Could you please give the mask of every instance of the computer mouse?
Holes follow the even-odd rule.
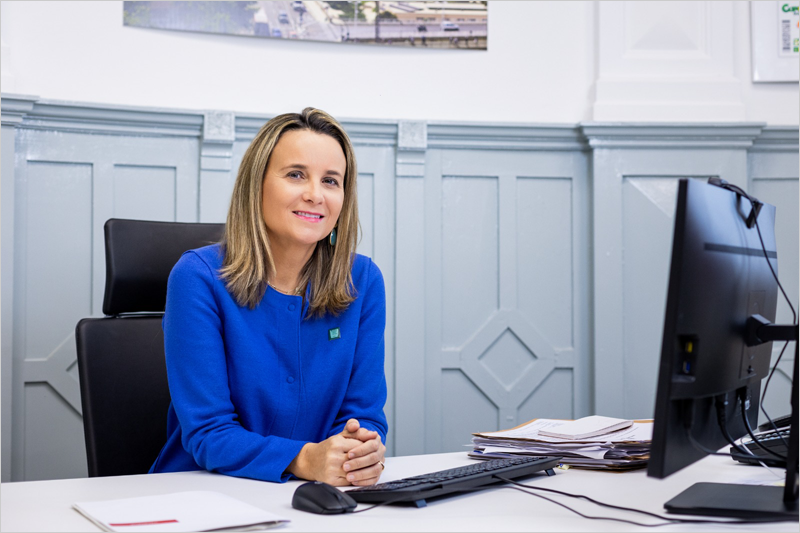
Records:
[[[350,496],[329,484],[322,482],[309,482],[300,486],[295,490],[292,501],[292,507],[299,510],[319,514],[337,514],[351,512],[357,506],[357,502]]]

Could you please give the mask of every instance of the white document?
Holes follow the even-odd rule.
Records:
[[[575,440],[581,440],[593,437],[609,434],[622,429],[628,428],[633,424],[633,420],[628,420],[595,415],[581,418],[577,420],[566,422],[555,427],[547,428],[540,430],[539,434],[544,436]]]
[[[575,442],[571,439],[565,439],[540,435],[540,429],[553,428],[564,423],[564,420],[542,419],[536,419],[517,428],[497,432],[481,433],[473,434],[480,437],[526,440],[533,440],[541,442],[558,443]],[[603,435],[598,437],[585,439],[581,442],[648,442],[652,440],[652,431],[653,425],[652,421],[635,421],[629,428],[616,432],[611,435]]]
[[[218,530],[234,530],[238,531],[261,530],[279,526],[290,521],[269,512],[221,493],[210,491],[190,491],[178,493],[113,500],[75,503],[73,507],[105,531],[126,532],[184,532]]]
[[[608,451],[608,448],[600,446],[591,446],[572,449],[560,453],[567,456],[581,456],[598,460],[603,459]],[[511,454],[520,453],[521,449],[501,446],[487,446],[482,448],[483,454]],[[524,451],[530,454],[551,455],[557,455],[552,448],[545,448],[533,447]]]

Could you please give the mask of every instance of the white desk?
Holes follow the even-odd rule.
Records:
[[[213,490],[222,492],[290,519],[290,523],[274,531],[574,531],[637,531],[647,529],[616,522],[583,519],[554,504],[509,488],[496,489],[460,495],[432,502],[424,508],[385,506],[360,514],[320,516],[296,511],[291,506],[291,498],[300,481],[278,484],[236,478],[204,472],[181,473],[9,483],[0,485],[0,531],[98,531],[94,525],[71,508],[73,502],[121,498],[191,490]],[[558,471],[556,477],[531,477],[526,482],[569,492],[584,494],[602,501],[663,514],[663,503],[696,481],[732,482],[778,480],[763,468],[739,465],[725,457],[709,457],[663,480],[648,479],[643,470],[625,473],[614,473],[578,470]],[[388,458],[382,480],[386,481],[471,463],[464,452],[445,454]],[[711,525],[675,525],[656,529],[668,531],[798,531],[798,523],[783,522],[774,524],[729,526]],[[611,516],[652,524],[654,519],[631,513],[602,508],[580,500],[554,495],[547,495],[583,513],[595,516]]]

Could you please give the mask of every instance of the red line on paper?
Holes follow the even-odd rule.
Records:
[[[168,519],[170,520],[150,521],[143,522],[123,523],[110,523],[107,525],[114,527],[136,526],[147,525],[151,525],[171,523],[176,523],[179,521],[175,519]]]

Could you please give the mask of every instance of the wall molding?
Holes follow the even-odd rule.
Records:
[[[398,135],[395,171],[397,177],[415,177],[420,178],[424,177],[425,171],[425,153],[428,144],[427,123],[422,121],[400,121],[398,124]]]
[[[166,108],[149,108],[115,105],[86,103],[39,99],[29,96],[27,100],[33,106],[21,116],[20,127],[31,129],[40,129],[99,134],[163,136],[199,137],[202,133],[203,117],[202,113],[188,113]],[[13,111],[22,107],[23,98],[15,95],[2,95],[2,108],[3,122],[6,123],[6,106],[8,101]]]
[[[750,148],[764,129],[766,123],[745,123],[741,122],[729,123],[633,123],[605,122],[585,122],[580,124],[591,148],[650,148],[673,149],[735,149]]]
[[[347,132],[353,144],[368,146],[394,146],[397,141],[397,121],[340,119],[340,122]],[[235,121],[236,140],[243,141],[250,141],[265,123],[276,115],[272,114],[236,114]]]
[[[750,152],[786,152],[797,153],[800,146],[800,128],[796,126],[765,126],[758,137],[754,139],[753,145]]]
[[[466,149],[513,150],[582,151],[588,148],[585,138],[581,134],[579,127],[573,124],[531,124],[485,123],[428,122],[428,147],[444,149]]]
[[[2,126],[16,126],[22,124],[23,119],[33,108],[34,104],[39,98],[35,96],[23,95],[2,95]]]
[[[557,151],[587,151],[597,148],[749,148],[754,151],[796,151],[798,147],[798,126],[766,125],[762,122],[604,122],[590,121],[573,124],[477,123],[464,122],[342,119],[342,123],[354,144],[366,146],[395,146],[407,161],[411,175],[419,175],[420,153],[430,149]],[[29,129],[39,129],[96,134],[193,137],[202,140],[204,144],[231,144],[252,139],[264,123],[275,116],[267,114],[242,114],[217,110],[196,111],[167,108],[129,106],[41,99],[35,96],[4,93],[2,97],[2,124]],[[220,122],[209,128],[213,117],[226,121],[223,133]]]

